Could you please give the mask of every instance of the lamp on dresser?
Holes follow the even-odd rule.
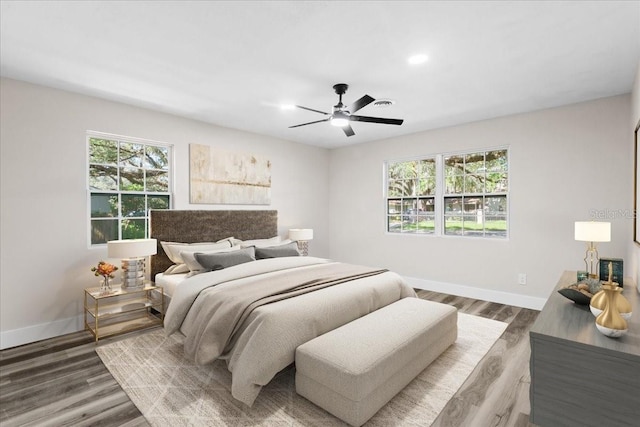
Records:
[[[122,259],[122,289],[134,289],[144,287],[145,271],[145,263],[146,257],[157,253],[157,239],[129,239],[127,240],[116,240],[107,242],[108,254],[108,258],[118,258]]]
[[[591,278],[597,278],[598,272],[599,255],[596,246],[597,242],[611,242],[611,222],[577,221],[575,224],[574,232],[575,240],[587,242],[587,248],[584,260],[586,266],[586,270]]]
[[[313,239],[313,229],[289,229],[289,239],[297,242],[298,248],[304,256],[308,256],[308,242]]]

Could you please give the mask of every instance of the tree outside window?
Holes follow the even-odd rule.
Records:
[[[128,141],[117,138],[109,138],[88,136],[89,152],[88,184],[90,196],[90,226],[91,244],[103,244],[110,240],[142,238],[148,237],[148,209],[169,209],[171,205],[171,146],[150,143]]]

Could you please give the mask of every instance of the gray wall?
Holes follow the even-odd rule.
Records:
[[[5,347],[81,329],[83,288],[98,283],[89,268],[106,258],[106,248],[88,248],[86,165],[87,160],[86,131],[91,130],[154,140],[174,144],[175,184],[174,208],[179,209],[250,209],[250,206],[190,205],[188,185],[188,144],[194,143],[263,155],[272,161],[272,204],[253,208],[279,210],[279,233],[284,236],[291,227],[314,228],[315,238],[310,244],[310,255],[328,257],[328,187],[329,155],[327,150],[226,128],[99,99],[2,78],[0,89],[1,193],[1,233],[0,304],[1,346]]]
[[[632,209],[632,148],[629,141],[630,96],[624,95],[557,108],[445,128],[331,151],[330,196],[330,252],[332,257],[351,262],[383,266],[410,278],[415,286],[529,307],[540,307],[564,270],[584,269],[585,243],[574,241],[574,221],[591,219],[591,210],[606,212]],[[489,148],[508,144],[510,151],[510,239],[504,240],[386,234],[385,229],[385,209],[383,195],[383,161],[437,153]],[[612,242],[600,244],[600,256],[625,257],[632,226],[631,218],[612,218]],[[518,273],[527,273],[527,286],[517,285]]]

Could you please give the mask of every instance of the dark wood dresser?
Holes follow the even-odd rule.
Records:
[[[625,336],[618,338],[607,338],[596,329],[595,320],[588,307],[575,304],[558,293],[558,289],[576,282],[576,271],[565,271],[530,331],[531,356],[530,361],[531,383],[530,390],[531,422],[542,427],[583,426],[640,426],[640,296],[633,281],[625,278],[623,294],[632,305],[633,315],[627,322],[629,330]]]

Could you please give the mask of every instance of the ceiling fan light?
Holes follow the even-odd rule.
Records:
[[[343,118],[332,118],[330,122],[331,122],[331,125],[338,127],[344,127],[348,125],[349,123],[349,121],[347,119]]]

